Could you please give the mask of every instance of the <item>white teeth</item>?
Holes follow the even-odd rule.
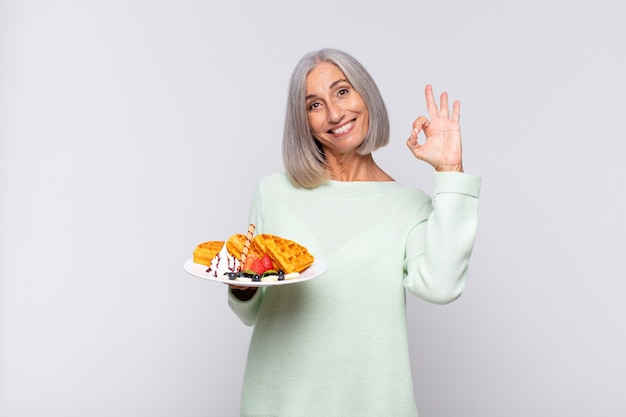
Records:
[[[353,126],[354,122],[351,122],[339,128],[332,130],[332,133],[335,134],[339,134],[343,133],[348,130]]]

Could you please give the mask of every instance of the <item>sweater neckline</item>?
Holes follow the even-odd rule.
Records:
[[[392,192],[402,185],[394,181],[348,181],[328,180],[328,181],[314,189],[319,194],[331,197],[350,198],[365,198],[374,197]]]

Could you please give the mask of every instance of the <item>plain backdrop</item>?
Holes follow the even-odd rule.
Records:
[[[302,2],[268,0],[263,2],[179,0],[1,0],[0,15],[0,417],[105,417],[238,416],[239,393],[250,331],[226,307],[226,286],[187,275],[181,267],[198,243],[245,232],[251,194],[260,177],[283,169],[280,152],[288,78],[299,57],[311,50],[332,46],[350,52],[368,68],[384,95],[392,122],[392,142],[374,157],[396,180],[432,192],[432,168],[413,158],[404,145],[414,119],[426,111],[423,94],[426,83],[462,102],[465,171],[482,176],[479,228],[466,291],[457,302],[439,307],[410,296],[407,309],[416,399],[421,417],[626,416],[625,252],[626,172],[623,161],[626,70],[623,38],[626,3],[619,1],[387,1],[369,5],[357,0]]]

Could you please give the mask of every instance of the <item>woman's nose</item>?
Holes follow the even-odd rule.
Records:
[[[343,118],[345,114],[345,113],[341,106],[331,102],[327,104],[327,117],[329,122],[332,123],[340,123]]]

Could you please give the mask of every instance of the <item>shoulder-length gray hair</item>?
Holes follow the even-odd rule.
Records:
[[[341,70],[355,90],[359,93],[366,103],[369,114],[369,128],[362,144],[357,149],[357,154],[366,155],[388,144],[390,131],[388,115],[384,101],[377,86],[372,78],[361,63],[347,53],[334,49],[322,49],[306,54],[299,62],[291,75],[283,138],[283,160],[286,171],[292,183],[297,187],[312,189],[328,181],[328,175],[325,169],[325,158],[321,145],[312,135],[308,121],[306,106],[306,76],[320,63],[329,62],[335,65]]]

